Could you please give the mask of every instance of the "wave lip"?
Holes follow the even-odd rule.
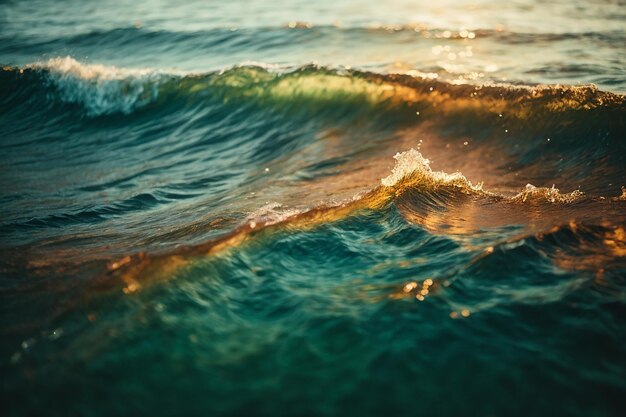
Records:
[[[419,182],[421,186],[430,185],[434,186],[441,185],[447,186],[452,185],[471,193],[486,193],[482,188],[482,183],[475,185],[470,182],[462,173],[458,172],[450,174],[440,171],[433,171],[430,165],[430,161],[422,156],[420,152],[414,149],[398,153],[393,157],[396,160],[395,165],[390,175],[380,180],[381,184],[386,187],[393,187],[409,178]]]
[[[131,113],[135,108],[142,107],[156,99],[159,94],[159,86],[165,78],[169,78],[169,74],[151,69],[132,69],[96,64],[83,64],[70,57],[51,59],[45,63],[30,64],[27,68],[47,71],[47,81],[57,87],[63,101],[70,103],[79,103],[85,107],[89,116],[96,116],[119,112],[125,114]]]
[[[440,171],[433,171],[428,160],[418,151],[414,149],[398,153],[394,156],[395,164],[390,175],[381,179],[381,184],[385,187],[398,188],[402,190],[409,188],[431,188],[435,190],[452,186],[458,189],[463,193],[494,198],[498,200],[503,200],[515,203],[523,203],[537,201],[566,204],[580,200],[586,195],[578,189],[564,194],[554,185],[550,187],[537,187],[528,183],[524,188],[512,197],[508,197],[490,192],[483,188],[483,183],[474,184],[460,172],[450,174]]]

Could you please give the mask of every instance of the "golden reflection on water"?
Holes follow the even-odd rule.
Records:
[[[445,185],[439,184],[421,175],[410,176],[391,186],[380,186],[356,199],[333,206],[321,206],[310,210],[288,215],[272,222],[250,221],[224,237],[198,245],[155,256],[142,254],[131,257],[125,257],[109,264],[109,273],[120,278],[125,285],[124,292],[130,294],[141,288],[142,282],[168,279],[177,270],[189,264],[194,258],[213,255],[240,246],[250,239],[260,234],[270,234],[288,227],[291,232],[305,231],[322,224],[338,221],[361,210],[380,209],[393,201],[406,220],[421,226],[432,233],[450,236],[457,235],[472,235],[482,230],[513,224],[525,224],[527,228],[546,229],[558,218],[576,214],[576,206],[570,206],[566,203],[555,204],[549,200],[530,204],[464,187],[463,181]],[[605,246],[610,249],[607,256],[623,256],[626,251],[623,241],[624,228],[618,228],[604,238]],[[423,301],[436,287],[430,289],[433,281],[424,281],[421,286],[411,282],[393,297],[403,297],[410,292],[418,301]],[[584,205],[579,208],[586,213],[590,207]],[[610,202],[599,201],[593,204],[615,204]],[[559,262],[567,263],[566,257]],[[483,253],[488,255],[492,250]]]
[[[620,262],[626,264],[626,232],[623,226],[609,226],[608,230],[598,231],[589,231],[583,226],[570,223],[569,228],[575,232],[579,229],[584,233],[592,233],[598,238],[593,241],[580,240],[575,247],[577,252],[560,250],[555,253],[554,260],[555,266],[564,270],[585,271],[595,272],[597,281],[602,281],[605,269],[613,263]],[[552,232],[557,232],[561,228],[555,228]]]
[[[420,282],[416,281],[412,281],[407,283],[398,291],[393,292],[387,296],[390,299],[399,299],[414,298],[420,301],[424,301],[426,297],[438,288],[439,286],[438,282],[437,282],[431,278],[427,278]]]

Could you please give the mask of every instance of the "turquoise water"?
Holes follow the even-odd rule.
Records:
[[[502,3],[489,1],[391,2],[166,2],[1,2],[0,8],[0,364],[3,416],[45,415],[378,416],[618,416],[625,407],[626,271],[626,62],[624,57],[626,6],[618,1],[544,3],[527,0]]]

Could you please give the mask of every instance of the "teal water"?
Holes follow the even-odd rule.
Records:
[[[618,416],[624,412],[626,389],[626,149],[625,4],[619,1],[536,1],[350,2],[174,2],[10,1],[0,3],[0,365],[3,415],[310,416]]]

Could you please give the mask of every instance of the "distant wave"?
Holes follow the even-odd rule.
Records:
[[[307,34],[332,37],[336,34],[361,37],[374,36],[396,36],[431,39],[459,40],[493,38],[501,42],[515,44],[553,42],[581,39],[593,39],[598,42],[612,44],[625,40],[624,32],[614,30],[587,32],[574,31],[566,32],[527,32],[513,31],[503,28],[475,28],[459,29],[436,27],[420,24],[386,24],[378,23],[360,26],[318,25],[308,22],[293,21],[279,25],[249,28],[221,27],[198,31],[151,29],[132,26],[89,31],[68,35],[54,39],[33,36],[5,41],[3,47],[9,51],[54,43],[72,46],[92,45],[104,45],[124,47],[130,43],[156,46],[160,44],[174,42],[181,44],[192,42],[208,46],[219,46],[238,47],[253,44],[255,40],[260,38],[270,47],[278,45],[307,36]]]
[[[102,65],[81,63],[68,56],[29,65],[22,68],[4,67],[1,72],[0,83],[4,90],[3,101],[11,101],[14,106],[33,93],[29,89],[38,88],[51,89],[59,101],[81,105],[90,117],[114,113],[127,114],[167,98],[185,101],[206,97],[220,96],[224,100],[268,100],[278,105],[306,99],[308,103],[357,100],[354,105],[408,107],[415,108],[440,105],[438,111],[445,113],[463,111],[487,113],[512,111],[521,119],[539,111],[553,113],[599,109],[624,111],[626,100],[624,96],[599,90],[593,86],[530,86],[487,84],[483,85],[456,85],[424,78],[419,75],[379,74],[361,71],[320,67],[313,65],[297,68],[271,66],[243,65],[222,71],[195,73],[147,69],[133,69]],[[512,108],[523,102],[527,104],[516,109]]]

